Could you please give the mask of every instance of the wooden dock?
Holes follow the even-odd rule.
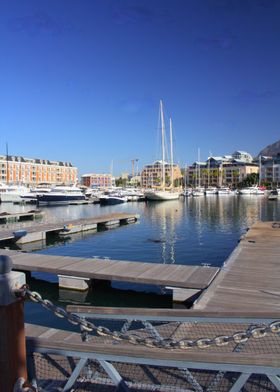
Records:
[[[219,268],[213,267],[205,267],[181,265],[171,265],[140,262],[97,259],[87,259],[76,257],[71,257],[53,256],[41,254],[32,254],[6,250],[1,250],[0,253],[4,255],[8,255],[13,259],[14,269],[24,271],[52,273],[56,275],[71,279],[73,276],[73,281],[79,277],[83,280],[94,279],[112,281],[122,281],[146,284],[152,284],[160,286],[171,286],[204,290],[211,282],[219,271]],[[72,287],[77,289],[79,287]]]
[[[25,329],[28,353],[32,360],[32,369],[40,386],[66,390],[100,390],[105,392],[118,389],[147,391],[156,390],[160,392],[184,390],[234,392],[245,390],[257,392],[280,391],[280,342],[279,327],[280,293],[279,253],[280,249],[280,222],[258,222],[250,229],[230,256],[219,273],[210,267],[198,267],[87,259],[28,254],[5,250],[0,253],[12,256],[15,268],[32,271],[52,272],[49,268],[70,275],[76,273],[107,279],[141,281],[145,278],[148,283],[168,284],[178,282],[187,286],[210,285],[192,309],[137,309],[70,306],[66,310],[94,320],[94,325],[104,329],[105,333],[94,333],[81,338],[80,333],[41,326],[26,324]],[[161,340],[177,342],[189,341],[188,350],[182,346],[160,347]],[[132,345],[126,338],[128,334],[143,340]],[[160,345],[153,348],[150,342],[156,342]],[[108,329],[118,333],[108,335]]]
[[[15,230],[7,229],[0,229],[0,242],[10,240],[15,241],[19,244],[22,244],[37,241],[41,241],[46,239],[48,235],[52,234],[69,235],[80,232],[99,229],[103,227],[107,228],[124,224],[136,222],[139,216],[135,214],[115,213],[100,216],[98,217],[86,218],[53,223],[37,223],[31,226],[23,226],[19,229]]]
[[[249,312],[256,311],[262,312],[267,311],[280,311],[280,222],[256,222],[243,237],[237,247],[233,252],[225,263],[217,277],[203,295],[196,303],[194,309],[204,309],[208,311],[227,311],[225,310]]]
[[[27,212],[21,213],[12,213],[4,212],[0,213],[0,224],[11,222],[17,222],[29,220],[33,220],[37,219],[42,218],[44,213],[40,210],[32,210]]]

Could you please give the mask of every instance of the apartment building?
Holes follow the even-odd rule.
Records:
[[[111,174],[105,174],[89,173],[91,174],[86,174],[82,175],[81,179],[82,185],[87,186],[85,187],[100,188],[110,188],[115,185],[115,180],[112,176]]]
[[[210,157],[204,162],[196,162],[187,168],[186,173],[186,183],[191,186],[200,186],[204,187],[213,186],[219,187],[226,186],[235,187],[249,175],[255,173],[259,173],[259,166],[257,162],[254,162],[252,156],[246,152],[242,151],[237,151],[230,155]]]
[[[260,180],[262,184],[265,184],[272,188],[276,186],[279,187],[280,185],[280,154],[276,155],[278,156],[272,157],[262,157],[261,162]]]
[[[152,164],[146,165],[143,169],[141,173],[141,186],[145,188],[154,187],[159,186],[161,181],[162,173],[162,161],[158,160]],[[164,164],[165,172],[166,186],[171,186],[171,171],[172,167],[170,163],[165,162]],[[180,169],[177,164],[173,164],[173,171],[174,185],[182,179],[182,174]]]
[[[40,183],[59,184],[64,184],[68,185],[73,184],[77,181],[77,168],[72,166],[72,164],[68,162],[54,161],[39,159],[26,158],[19,156],[10,156],[0,156],[0,182],[15,184],[21,184],[33,186]]]

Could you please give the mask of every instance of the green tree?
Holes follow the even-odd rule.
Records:
[[[257,173],[251,173],[244,179],[240,182],[238,184],[238,188],[253,186],[258,184],[259,178],[259,174]]]

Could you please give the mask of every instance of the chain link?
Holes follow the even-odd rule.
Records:
[[[135,332],[128,334],[128,328],[124,327],[120,332],[111,330],[103,326],[97,326],[93,323],[75,314],[68,312],[62,308],[55,305],[50,301],[42,298],[42,296],[37,292],[31,291],[26,287],[24,289],[25,296],[34,302],[38,303],[48,310],[53,312],[57,317],[64,318],[74,325],[79,325],[81,329],[82,333],[93,332],[101,336],[110,337],[115,340],[120,341],[124,340],[132,344],[137,344],[144,345],[148,347],[153,347],[169,349],[186,349],[193,348],[206,349],[212,346],[216,346],[218,347],[225,346],[232,342],[238,344],[247,342],[249,338],[259,339],[265,337],[268,333],[279,334],[280,330],[280,320],[273,321],[269,324],[264,324],[260,326],[255,326],[249,330],[245,331],[238,331],[231,335],[223,335],[212,338],[205,337],[195,340],[184,339],[176,340],[169,338],[161,338],[153,326],[148,322],[142,322],[145,328],[151,336],[149,337],[142,337],[136,334]]]

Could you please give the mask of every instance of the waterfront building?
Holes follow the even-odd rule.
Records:
[[[7,156],[0,156],[0,182],[13,184],[36,185],[40,183],[59,184],[71,185],[77,181],[77,168],[72,166],[71,162],[53,161],[42,159],[24,158],[26,157],[9,155]]]
[[[270,157],[261,157],[261,162],[260,181],[261,183],[267,185],[272,188],[275,187],[279,187],[280,185],[280,154],[276,155],[278,156]]]
[[[227,186],[234,188],[249,175],[255,173],[259,173],[259,166],[257,162],[254,162],[251,155],[243,151],[237,151],[230,155],[210,157],[205,162],[195,162],[186,169],[186,183],[190,186],[196,187],[197,186],[207,187],[212,186],[218,187]]]
[[[81,179],[82,185],[87,186],[85,187],[100,188],[110,188],[115,185],[115,180],[112,176],[111,174],[104,174],[106,173],[101,174],[93,173],[89,173],[91,174],[86,174],[82,175]]]
[[[146,165],[143,169],[141,173],[141,186],[145,188],[155,187],[160,185],[160,181],[162,174],[162,160],[157,160],[152,164]],[[182,176],[181,170],[177,164],[173,164],[173,173],[174,183],[173,185],[177,186],[181,182]],[[166,183],[166,186],[171,186],[171,169],[172,167],[170,163],[164,162]]]

